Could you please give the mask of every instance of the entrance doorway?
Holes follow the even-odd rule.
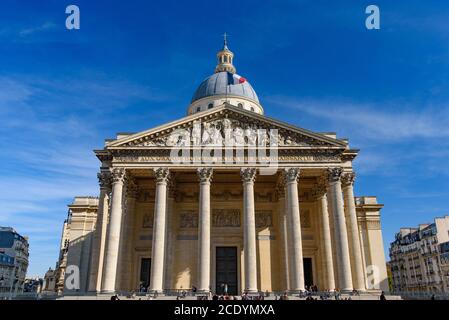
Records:
[[[216,287],[215,292],[218,294],[225,294],[225,285],[227,285],[227,293],[231,295],[237,295],[238,286],[237,277],[237,247],[216,247]]]
[[[145,291],[148,287],[150,283],[151,263],[151,258],[142,258],[141,260],[140,279],[140,288],[138,289],[142,290],[144,287]]]
[[[304,285],[310,287],[308,286],[314,285],[313,280],[313,273],[312,262],[312,258],[303,258],[304,277]]]

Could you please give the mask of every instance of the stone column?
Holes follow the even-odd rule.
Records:
[[[299,204],[298,189],[298,184],[297,179],[298,179],[300,170],[297,168],[290,168],[285,170],[285,174],[287,189],[288,208],[289,218],[289,234],[291,234],[290,253],[291,260],[292,260],[290,273],[291,283],[290,291],[295,292],[304,291],[304,273],[303,264],[302,241]]]
[[[119,248],[120,244],[120,235],[122,219],[122,208],[123,186],[125,175],[125,169],[121,168],[114,168],[112,171],[113,186],[112,184],[112,201],[110,219],[108,227],[104,268],[102,287],[101,291],[104,293],[111,293],[116,291],[116,280]]]
[[[256,168],[241,168],[241,177],[243,182],[244,218],[244,256],[245,278],[245,286],[244,291],[249,292],[249,293],[258,291],[257,284],[257,268],[256,245],[255,207],[254,200],[254,183],[256,175]]]
[[[173,230],[176,192],[175,174],[173,173],[168,181],[167,188],[167,211],[166,222],[166,240],[165,263],[166,267],[164,281],[166,289],[173,289],[173,277],[177,275],[173,275],[174,271],[174,247],[176,240],[176,234]]]
[[[151,274],[150,281],[150,292],[154,292],[163,293],[163,287],[164,265],[164,260],[166,221],[167,184],[169,176],[169,170],[166,168],[159,168],[154,169],[156,181],[156,187],[155,204],[153,230],[152,247]]]
[[[323,252],[322,257],[322,266],[325,278],[325,289],[330,290],[334,290],[335,288],[334,270],[333,263],[332,245],[330,225],[329,221],[328,204],[325,185],[319,185],[317,191],[317,198],[318,202],[321,221],[322,241],[322,248]]]
[[[97,213],[97,221],[93,237],[90,267],[88,292],[99,292],[101,289],[101,283],[105,241],[106,237],[109,202],[109,194],[111,190],[111,176],[109,171],[102,171],[96,175],[99,181],[100,189],[99,201]]]
[[[210,168],[199,168],[197,172],[199,177],[200,183],[199,215],[198,236],[199,257],[198,264],[198,288],[199,292],[210,292],[210,270],[211,266],[210,261],[211,242],[210,237],[211,226],[210,207],[210,187],[213,170]]]
[[[344,200],[345,204],[348,233],[350,245],[350,251],[353,258],[353,263],[352,268],[354,277],[353,282],[354,289],[359,290],[365,290],[365,281],[361,247],[360,242],[359,233],[353,188],[353,184],[355,179],[355,173],[350,172],[342,174],[342,181]]]
[[[352,279],[350,261],[348,239],[345,219],[341,186],[341,182],[340,178],[342,173],[342,169],[337,167],[328,169],[329,196],[332,203],[331,205],[335,231],[335,243],[339,285],[339,289],[343,291],[352,291]]]
[[[124,228],[123,237],[124,243],[122,248],[123,250],[123,263],[121,271],[123,280],[122,287],[125,290],[132,290],[133,286],[131,277],[133,252],[134,252],[133,244],[134,240],[134,228],[135,208],[135,204],[138,192],[138,187],[135,178],[129,178],[126,188],[126,223],[123,224]]]
[[[282,259],[281,264],[281,270],[283,286],[284,290],[290,290],[289,267],[289,250],[288,243],[289,245],[288,236],[288,224],[287,201],[285,193],[285,179],[282,174],[278,179],[276,190],[277,197],[278,201],[278,206],[280,221],[281,249],[282,247],[281,255]]]

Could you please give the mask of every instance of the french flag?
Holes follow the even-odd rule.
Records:
[[[246,82],[246,79],[244,77],[238,76],[240,75],[228,73],[228,84],[230,85],[234,85],[241,84],[245,82]]]

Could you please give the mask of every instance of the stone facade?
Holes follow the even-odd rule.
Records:
[[[231,79],[224,98],[220,93],[207,97],[213,104],[205,109],[195,109],[197,101],[192,101],[186,117],[139,133],[118,135],[116,139],[107,139],[103,148],[94,152],[100,161],[98,206],[71,206],[72,223],[77,219],[77,235],[71,237],[66,264],[80,264],[82,284],[78,292],[107,293],[136,290],[143,287],[151,292],[165,292],[196,287],[199,292],[219,291],[222,284],[227,283],[233,293],[267,291],[283,291],[298,292],[313,284],[322,290],[384,290],[388,288],[380,224],[380,206],[375,197],[355,197],[353,187],[355,174],[351,163],[359,151],[350,148],[347,140],[337,138],[335,134],[316,133],[264,116],[262,107],[249,109],[233,104],[233,99],[254,104],[255,98],[246,94],[240,77],[236,85],[232,60],[221,55],[230,55],[227,48],[218,53],[217,72],[229,72],[224,79]],[[260,155],[260,150],[274,146],[269,153]],[[205,153],[213,155],[207,163],[202,157]],[[230,138],[237,149],[225,144]],[[249,133],[258,131],[257,140]],[[257,155],[252,151],[257,142]]]
[[[418,292],[449,293],[449,215],[442,218],[436,218],[434,222],[430,224],[422,224],[415,228],[403,228],[396,234],[395,241],[390,244],[390,265],[392,277],[392,284],[394,292]]]
[[[60,246],[60,254],[55,273],[55,291],[60,293],[62,292],[69,293],[65,288],[64,283],[66,276],[66,270],[67,266],[72,265],[78,267],[79,271],[82,276],[80,278],[79,289],[75,292],[86,292],[88,287],[88,281],[90,269],[90,260],[93,253],[91,241],[94,234],[95,226],[100,225],[97,221],[98,197],[87,197],[77,196],[69,206],[68,216],[64,224]]]
[[[9,293],[12,296],[22,293],[24,289],[24,284],[29,263],[29,247],[28,238],[20,235],[13,228],[7,227],[0,227],[0,252],[2,259],[2,263],[5,264],[0,273],[0,287],[4,285],[3,292],[4,294],[8,290],[5,288],[9,286]],[[9,266],[10,262],[12,257],[13,267],[12,271]]]

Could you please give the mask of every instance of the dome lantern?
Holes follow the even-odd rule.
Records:
[[[223,49],[217,53],[217,65],[215,69],[215,73],[222,72],[229,72],[235,75],[236,71],[236,70],[234,66],[233,65],[233,58],[234,56],[233,52],[228,49],[227,42],[227,35],[228,34],[224,33],[224,42]]]

